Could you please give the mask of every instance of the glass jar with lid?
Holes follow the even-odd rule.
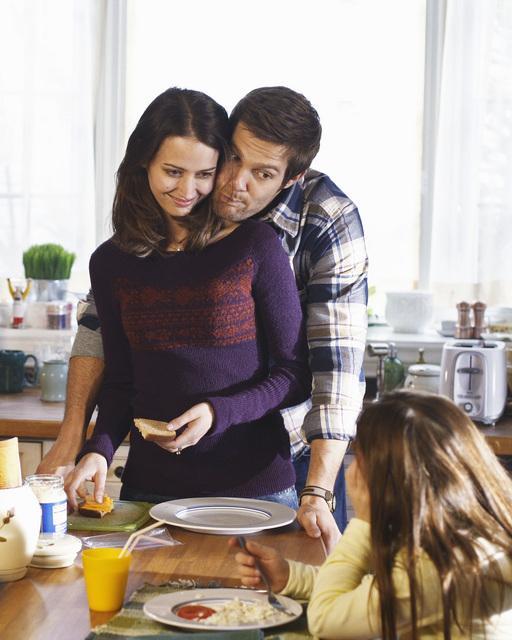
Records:
[[[50,474],[38,474],[25,477],[25,482],[32,490],[36,496],[40,504],[42,512],[41,529],[41,533],[62,535],[66,533],[67,529],[67,496],[64,490],[64,482],[61,476]]]

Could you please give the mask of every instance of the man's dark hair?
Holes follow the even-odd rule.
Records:
[[[253,135],[262,140],[287,147],[289,151],[288,164],[284,182],[306,170],[310,166],[320,147],[321,131],[321,126],[318,113],[307,99],[301,94],[283,86],[264,87],[253,90],[240,100],[234,108],[230,116],[230,122],[232,134],[239,123],[243,124]]]

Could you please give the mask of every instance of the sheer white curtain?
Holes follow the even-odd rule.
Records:
[[[430,281],[439,305],[451,305],[463,299],[481,299],[489,305],[512,305],[512,2],[508,0],[448,0],[444,43],[434,184],[431,265]]]
[[[30,244],[55,242],[78,254],[72,274],[72,287],[86,289],[88,280],[87,269],[88,257],[95,246],[94,123],[95,93],[97,88],[98,42],[101,33],[100,4],[97,0],[3,0],[0,6],[0,51],[2,62],[0,90],[0,244],[0,279],[4,284],[6,276],[23,277],[22,253]]]
[[[253,5],[235,0],[173,3],[166,0],[128,0],[126,107],[126,131],[131,132],[144,109],[157,94],[173,85],[202,90],[223,104],[229,111],[244,94],[256,87],[284,84],[305,94],[319,112],[323,129],[321,150],[312,167],[327,173],[357,204],[363,220],[370,259],[370,283],[382,292],[389,288],[411,288],[418,278],[418,251],[421,167],[425,13],[425,0],[318,0],[261,0]]]

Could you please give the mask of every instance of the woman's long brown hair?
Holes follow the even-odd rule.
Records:
[[[203,92],[172,87],[155,98],[142,115],[128,141],[126,152],[117,173],[117,186],[113,204],[112,221],[115,242],[124,250],[139,256],[146,256],[153,252],[164,252],[170,239],[167,217],[153,196],[148,183],[147,168],[164,140],[169,137],[192,137],[219,152],[219,165],[224,159],[228,150],[229,130],[228,116],[224,108]],[[223,226],[222,221],[213,213],[209,196],[196,206],[189,215],[180,220],[180,225],[188,229],[189,233],[185,249],[200,250]]]
[[[472,618],[478,607],[478,615],[486,619],[493,613],[482,575],[482,538],[510,556],[512,549],[512,481],[471,420],[449,399],[438,396],[401,391],[386,395],[379,401],[368,406],[358,420],[357,447],[369,488],[371,512],[371,534],[375,583],[379,591],[382,640],[394,640],[397,636],[397,605],[391,573],[399,552],[404,553],[410,589],[412,639],[417,640],[422,587],[416,578],[417,562],[422,552],[427,553],[439,574],[442,596],[444,639],[450,640],[452,624],[470,633]],[[497,563],[490,558],[485,579],[495,579],[503,598],[503,581]]]

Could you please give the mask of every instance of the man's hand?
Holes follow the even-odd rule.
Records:
[[[328,555],[334,549],[341,535],[336,523],[325,500],[320,497],[305,495],[302,499],[297,515],[298,522],[310,537],[317,538],[322,537]]]
[[[344,441],[316,439],[311,442],[311,446],[308,474],[305,484],[331,489],[335,484],[338,471],[349,443]],[[338,541],[341,534],[325,500],[321,497],[307,495],[302,498],[297,518],[299,522],[309,536],[314,537],[322,537],[327,553],[331,552]]]
[[[90,453],[83,457],[73,471],[67,478],[65,482],[65,490],[67,494],[70,507],[75,511],[78,507],[78,503],[77,496],[83,499],[86,495],[85,481],[93,481],[95,485],[94,497],[96,501],[101,503],[103,501],[107,471],[107,463],[105,458],[101,455],[97,453]]]
[[[278,592],[282,590],[287,584],[289,576],[289,566],[287,561],[276,550],[271,547],[260,544],[250,539],[245,542],[249,553],[240,550],[235,557],[238,571],[241,577],[241,581],[245,586],[255,588],[263,588],[265,587],[261,579],[261,573],[256,567],[256,559],[262,568],[271,585],[272,590]],[[238,547],[238,541],[234,538],[229,538],[229,545],[232,547]]]
[[[181,433],[175,438],[164,438],[161,436],[152,437],[149,434],[145,440],[152,440],[161,447],[171,453],[180,453],[184,449],[194,445],[209,431],[213,424],[214,418],[214,412],[212,406],[207,402],[202,402],[194,406],[176,418],[169,422],[168,427],[171,430],[177,430],[185,426]]]

